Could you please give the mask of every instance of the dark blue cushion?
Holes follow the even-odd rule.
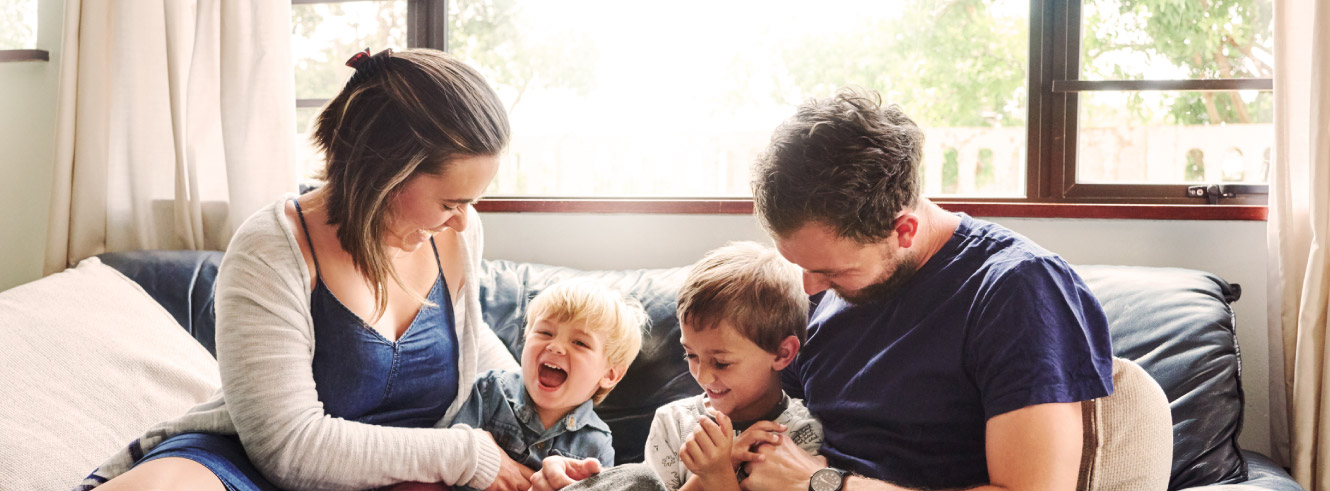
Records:
[[[1161,385],[1170,403],[1174,427],[1173,471],[1169,489],[1178,489],[1211,484],[1247,481],[1248,468],[1237,441],[1242,425],[1244,397],[1240,377],[1240,361],[1233,313],[1229,304],[1240,296],[1237,288],[1214,275],[1189,269],[1120,266],[1076,266],[1076,270],[1099,299],[1108,317],[1115,355],[1136,362]]]
[[[223,253],[215,251],[132,251],[101,254],[97,257],[105,264],[115,269],[136,282],[151,296],[155,299],[197,340],[216,357],[213,300],[215,278]]]

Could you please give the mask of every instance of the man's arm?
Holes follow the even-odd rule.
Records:
[[[991,484],[972,489],[978,491],[1011,491],[1061,489],[1074,489],[1077,483],[1083,439],[1080,403],[1052,403],[1026,407],[990,418],[986,426],[986,455]],[[801,451],[787,438],[782,437],[780,444],[761,446],[758,452],[765,456],[762,461],[749,463],[750,475],[742,484],[744,489],[802,491],[808,490],[810,474],[823,467],[818,458]],[[893,484],[852,475],[845,483],[844,491],[910,491]]]

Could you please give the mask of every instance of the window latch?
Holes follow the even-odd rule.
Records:
[[[1219,204],[1220,198],[1232,198],[1238,195],[1259,194],[1268,194],[1268,185],[1239,184],[1209,184],[1211,185],[1189,186],[1186,191],[1188,197],[1197,198],[1206,198],[1208,203],[1212,205]]]

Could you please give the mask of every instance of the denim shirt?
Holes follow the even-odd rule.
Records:
[[[557,455],[575,459],[596,457],[606,469],[614,464],[611,431],[605,422],[594,412],[592,400],[588,400],[565,415],[549,429],[544,428],[534,403],[527,393],[520,373],[491,370],[477,376],[471,395],[454,418],[453,424],[463,424],[490,432],[498,445],[515,461],[534,470],[539,470],[544,457]]]

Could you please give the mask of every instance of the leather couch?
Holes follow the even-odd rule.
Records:
[[[1182,269],[1121,266],[1075,266],[1108,313],[1115,355],[1134,361],[1158,381],[1169,399],[1174,425],[1174,449],[1170,489],[1236,490],[1241,489],[1302,490],[1287,473],[1265,456],[1238,448],[1237,437],[1242,428],[1244,397],[1241,384],[1241,364],[1231,303],[1240,299],[1240,288],[1208,273]],[[515,355],[520,354],[523,312],[530,299],[549,284],[571,277],[590,278],[617,286],[641,300],[652,321],[639,356],[618,388],[596,409],[613,429],[618,463],[641,461],[643,446],[655,408],[670,401],[701,392],[689,375],[680,345],[674,298],[686,272],[685,268],[607,271],[588,271],[499,260],[485,262],[479,279],[485,319]],[[102,254],[100,260],[135,280],[209,350],[213,351],[212,287],[221,253],[210,252],[156,251]]]

